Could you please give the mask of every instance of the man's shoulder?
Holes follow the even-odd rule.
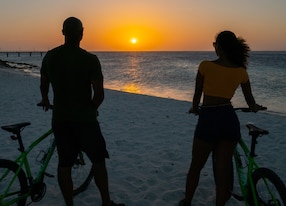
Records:
[[[64,45],[60,45],[60,46],[54,48],[47,51],[46,56],[47,57],[53,56],[54,55],[58,53],[62,50],[63,46]]]
[[[60,45],[60,46],[55,47],[52,49],[48,50],[48,53],[52,53],[58,51],[62,49],[64,45]]]
[[[91,52],[89,52],[83,49],[81,49],[82,53],[87,61],[96,63],[97,65],[99,63],[99,59],[98,59],[97,55]]]
[[[97,56],[93,53],[81,48],[80,47],[81,52],[85,55],[90,58],[94,58],[97,59]]]

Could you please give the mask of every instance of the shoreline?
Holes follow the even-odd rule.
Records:
[[[18,64],[23,65],[27,65],[28,69],[26,68],[20,68],[16,65],[17,66],[11,66],[4,62],[8,62],[10,61],[4,61],[0,60],[0,71],[17,74],[25,76],[26,75],[30,75],[28,76],[39,78],[40,76],[40,74],[32,73],[34,72],[30,71],[30,68],[37,67],[37,66],[31,64],[23,63],[19,63]],[[125,91],[119,90],[114,89],[105,87],[105,91],[106,90],[116,91],[133,95],[140,95],[153,97],[158,98],[166,99],[184,102],[188,102],[191,106],[191,98],[190,96],[190,100],[178,99],[175,98],[158,96],[147,94],[134,93]],[[281,111],[277,111],[268,110],[264,111],[264,112],[269,114],[282,116],[285,117],[286,117],[286,113]],[[17,62],[10,62],[16,64],[18,63]],[[1,61],[5,63],[3,64],[1,64]],[[4,64],[4,68],[3,66]]]

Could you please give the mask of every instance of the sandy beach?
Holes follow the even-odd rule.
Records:
[[[190,163],[193,134],[198,117],[187,113],[191,102],[168,99],[127,93],[111,90],[105,90],[106,94],[105,100],[99,111],[99,120],[107,145],[110,155],[107,165],[109,176],[111,198],[116,202],[122,202],[129,206],[175,206],[184,195],[184,189],[186,174]],[[45,112],[35,105],[40,101],[39,78],[26,74],[14,72],[4,68],[0,68],[1,81],[0,112],[0,126],[29,120],[32,124],[23,130],[24,144],[26,145],[50,128],[51,112]],[[286,161],[286,117],[265,111],[257,113],[239,113],[243,138],[249,140],[245,124],[251,122],[260,127],[269,130],[270,134],[258,140],[257,152],[258,156],[257,161],[262,166],[266,166],[274,170],[286,184],[286,173],[285,169]],[[199,185],[192,205],[214,205],[215,199],[215,192],[211,162],[209,160],[202,172]],[[58,187],[56,178],[46,178],[47,190],[45,197],[39,202],[30,204],[47,206],[54,205],[64,206],[62,197]],[[100,206],[101,202],[98,190],[92,182],[86,191],[75,197],[75,206]],[[18,153],[17,143],[11,140],[8,133],[0,130],[1,146],[0,158],[14,159]],[[56,175],[57,158],[49,164],[49,172]],[[232,198],[227,205],[244,205]],[[31,163],[36,165],[35,157],[31,157]],[[32,202],[28,199],[27,203]]]

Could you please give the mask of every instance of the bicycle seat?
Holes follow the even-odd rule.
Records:
[[[266,130],[259,128],[252,124],[248,124],[246,125],[249,130],[249,135],[261,135],[268,134],[270,133]]]
[[[32,123],[28,122],[22,122],[24,123],[20,123],[11,125],[3,126],[1,127],[2,129],[7,131],[10,132],[14,133],[15,134],[19,134],[23,127],[24,129],[24,127],[29,125]]]

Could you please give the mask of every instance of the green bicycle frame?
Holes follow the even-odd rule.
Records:
[[[26,175],[27,173],[27,178],[31,181],[37,182],[41,181],[45,171],[52,156],[56,145],[54,139],[51,145],[48,149],[47,154],[45,158],[35,179],[33,179],[31,172],[29,163],[27,159],[28,154],[42,141],[51,134],[53,133],[52,129],[51,129],[48,131],[32,143],[15,161],[15,162],[19,163],[20,167],[22,168],[23,165],[25,165]]]
[[[250,155],[250,152],[247,146],[243,140],[241,138],[239,142],[240,143],[238,143],[242,149],[248,161],[248,167],[247,174],[243,171],[242,164],[240,156],[240,154],[238,151],[238,145],[236,149],[235,148],[234,156],[236,168],[236,171],[238,175],[238,178],[242,194],[243,197],[245,202],[247,203],[247,195],[249,194],[249,190],[254,191],[255,191],[254,183],[253,182],[252,177],[252,173],[255,169],[259,168],[258,164],[255,162],[254,157]],[[255,192],[253,192],[251,193],[256,195],[255,196],[254,201],[255,205],[258,205],[257,197]],[[250,189],[249,187],[250,185]]]
[[[34,183],[41,182],[45,173],[45,171],[54,152],[55,148],[56,145],[54,139],[51,145],[49,147],[45,156],[44,160],[41,164],[40,168],[35,178],[32,177],[32,175],[29,162],[27,158],[27,157],[32,150],[41,142],[51,134],[53,133],[52,129],[51,129],[48,131],[32,143],[31,142],[30,146],[19,155],[14,162],[18,163],[19,167],[12,179],[3,195],[3,197],[0,197],[0,203],[2,202],[3,198],[10,195],[15,195],[13,194],[9,194],[9,191],[14,182],[17,177],[17,176],[23,167],[24,166],[29,183],[30,186],[34,184]],[[29,196],[30,196],[30,189],[29,189],[26,194],[24,194],[15,199],[11,200],[4,205],[9,205]],[[7,175],[9,171],[7,171],[1,178],[0,176],[0,181]]]
[[[252,178],[252,174],[255,170],[259,168],[258,164],[256,163],[254,159],[255,155],[253,150],[253,154],[252,154],[243,140],[244,139],[240,139],[239,143],[238,143],[242,149],[248,161],[247,174],[243,171],[242,164],[240,156],[238,149],[238,145],[236,148],[234,153],[234,157],[236,166],[236,169],[241,190],[243,196],[244,202],[248,205],[248,196],[250,193],[253,197],[252,198],[254,205],[258,205],[258,199],[255,191],[255,186]],[[264,180],[264,182],[267,188],[269,193],[274,201],[275,197],[271,191],[268,184],[266,180]],[[252,144],[256,144],[253,141]],[[251,191],[251,193],[248,192]]]

